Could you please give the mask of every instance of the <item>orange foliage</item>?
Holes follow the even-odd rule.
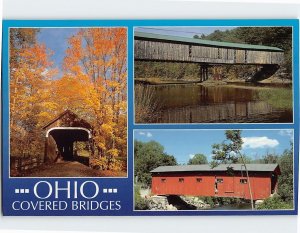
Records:
[[[52,100],[51,80],[56,71],[51,68],[52,64],[49,60],[51,52],[47,51],[45,45],[39,44],[34,40],[32,35],[33,31],[28,31],[31,40],[19,45],[11,43],[10,78],[10,118],[11,140],[11,153],[16,156],[19,156],[33,152],[38,154],[41,153],[37,148],[41,148],[41,143],[37,136],[37,129],[46,122],[53,117],[54,111],[56,104]],[[15,41],[19,40],[18,36],[22,35],[26,40],[26,31],[21,31],[24,29],[10,29],[19,31],[14,38],[10,38]],[[10,32],[14,35],[14,31]]]
[[[41,132],[40,127],[62,111],[69,109],[90,123],[93,127],[93,137],[97,155],[110,157],[127,156],[127,37],[125,28],[90,28],[80,30],[77,34],[68,39],[69,46],[65,53],[63,68],[63,76],[59,79],[53,79],[57,71],[53,69],[50,59],[52,54],[43,44],[39,44],[35,38],[38,31],[17,29],[11,33],[10,86],[10,105],[11,143],[12,153],[16,155],[25,153],[24,149],[32,153],[37,148],[43,149],[42,142],[36,139]]]
[[[89,29],[82,29],[75,35],[69,39],[69,47],[66,52],[66,56],[64,60],[64,76],[61,80],[57,81],[57,95],[61,102],[61,106],[65,109],[70,109],[89,121],[93,125],[94,131],[94,140],[100,156],[110,155],[119,156],[126,156],[127,142],[127,41],[126,28],[91,28]],[[114,151],[114,153],[109,152]]]

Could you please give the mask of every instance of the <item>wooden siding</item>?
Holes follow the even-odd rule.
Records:
[[[250,199],[249,187],[247,183],[241,183],[240,179],[245,179],[245,175],[241,177],[241,173],[236,173],[233,177],[224,172],[220,172],[215,174],[202,172],[196,173],[168,173],[152,174],[152,193],[156,195],[188,195],[195,196],[228,197],[233,197],[237,198]],[[254,201],[255,200],[264,199],[270,197],[271,193],[271,172],[250,172],[250,182]],[[215,187],[216,183],[216,179],[223,179],[223,183],[218,183],[217,193]],[[197,178],[202,180],[201,182],[197,181]],[[181,178],[183,182],[178,181]]]
[[[171,61],[178,62],[210,63],[213,64],[282,64],[283,60],[283,52],[273,51],[250,50],[230,48],[215,47],[211,47],[203,45],[195,45],[180,43],[149,40],[138,38],[140,39],[135,39],[134,44],[135,47],[134,52],[134,59],[137,60]]]

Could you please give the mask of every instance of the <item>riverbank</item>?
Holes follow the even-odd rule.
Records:
[[[160,196],[154,195],[146,196],[138,195],[140,196],[135,198],[135,203],[136,209],[141,210],[140,206],[144,210],[163,210],[167,211],[182,210],[232,210],[247,209],[251,209],[251,206],[249,202],[241,199],[235,198],[213,197],[184,196],[171,195],[165,196]]]
[[[292,81],[287,79],[281,79],[277,77],[272,77],[256,83],[246,82],[245,80],[237,79],[229,79],[217,80],[209,79],[203,82],[200,82],[200,81],[196,79],[182,80],[163,80],[155,78],[150,79],[150,78],[146,79],[136,78],[135,81],[136,84],[161,85],[166,85],[187,84],[192,84],[206,86],[217,86],[224,85],[233,87],[237,86],[240,87],[244,85],[245,88],[258,87],[268,87],[268,85],[283,86],[287,86],[292,85]]]
[[[198,80],[163,80],[154,78],[152,79],[148,78],[148,79],[135,78],[135,83],[140,84],[158,85],[176,84],[197,84],[201,82]]]

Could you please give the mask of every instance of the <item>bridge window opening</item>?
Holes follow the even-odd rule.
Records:
[[[161,183],[165,183],[166,181],[165,177],[164,179],[163,177],[161,180]]]
[[[216,183],[223,183],[223,178],[217,178],[216,181]]]
[[[196,182],[199,183],[201,183],[202,182],[202,178],[196,178]]]
[[[193,46],[189,45],[189,57],[192,57],[192,47]]]
[[[240,180],[240,184],[247,184],[248,183],[247,179],[243,178],[241,179]]]
[[[219,60],[221,57],[220,50],[218,47],[218,56],[217,54]]]
[[[184,183],[184,178],[179,178],[179,182],[182,183]]]
[[[234,52],[234,62],[236,62],[237,53],[235,49]]]
[[[245,63],[247,63],[247,50],[245,50]]]

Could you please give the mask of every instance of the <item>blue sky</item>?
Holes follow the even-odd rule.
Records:
[[[37,38],[38,42],[45,44],[47,48],[51,50],[54,53],[51,59],[54,63],[54,68],[56,68],[60,71],[56,78],[60,78],[62,74],[62,70],[63,60],[65,56],[65,52],[68,47],[68,38],[76,34],[79,30],[79,28],[40,28],[40,32],[38,34]],[[228,29],[232,29],[235,27],[147,27],[149,28],[142,27],[138,27],[134,30],[145,32],[156,33],[160,34],[180,36],[187,37],[192,37],[196,34],[209,34],[216,30],[220,30],[223,31]]]
[[[51,59],[54,63],[54,67],[59,69],[60,71],[57,77],[61,76],[62,72],[62,68],[63,60],[65,56],[65,52],[68,47],[68,39],[74,35],[79,31],[79,28],[41,28],[39,33],[38,34],[37,38],[38,42],[45,44],[47,48],[54,52],[53,57],[52,55]]]
[[[163,145],[167,153],[176,157],[178,164],[186,163],[195,153],[201,153],[207,156],[208,160],[211,160],[211,145],[215,143],[220,143],[225,139],[224,130],[135,130],[134,135],[135,139],[145,142],[153,140],[158,142]],[[266,154],[265,152],[281,154],[286,149],[290,149],[290,144],[293,134],[291,130],[243,130],[242,135],[244,142],[243,147],[243,151],[246,155],[256,159]]]
[[[136,27],[135,30],[141,32],[145,32],[159,34],[177,36],[187,37],[191,38],[196,34],[200,35],[203,34],[207,35],[215,31],[216,30],[224,31],[226,30],[230,30],[237,27]]]

